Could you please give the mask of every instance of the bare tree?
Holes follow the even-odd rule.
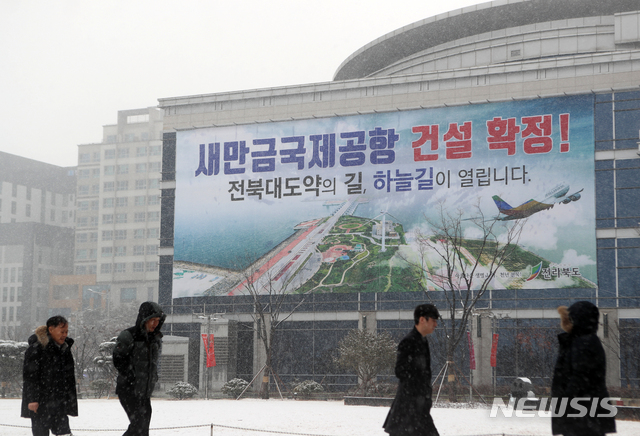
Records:
[[[347,335],[340,341],[338,349],[339,355],[336,361],[341,367],[352,371],[357,375],[360,382],[357,390],[366,396],[374,384],[376,376],[389,369],[393,368],[396,357],[396,345],[389,332],[384,332],[377,334],[364,330],[355,329],[349,331]]]
[[[445,208],[444,202],[440,202],[437,209],[437,218],[424,217],[429,231],[416,233],[416,238],[419,254],[419,264],[412,262],[417,271],[420,285],[426,293],[427,297],[431,299],[433,290],[442,291],[439,295],[443,295],[446,303],[445,309],[449,316],[449,321],[441,323],[445,333],[446,358],[451,400],[455,401],[455,367],[454,356],[457,348],[465,336],[470,318],[476,305],[489,289],[504,288],[496,277],[518,248],[518,243],[526,220],[502,221],[485,217],[478,202],[473,209],[475,217],[465,219],[465,212],[459,209],[453,212]]]
[[[266,360],[263,370],[263,375],[260,393],[262,399],[269,399],[269,385],[271,374],[277,375],[273,369],[273,346],[276,333],[281,324],[289,318],[300,306],[304,302],[305,296],[301,295],[297,299],[290,295],[298,288],[294,284],[295,274],[278,271],[268,265],[260,267],[255,265],[245,270],[244,275],[245,279],[241,286],[251,298],[254,310],[252,314],[254,328],[265,352]]]

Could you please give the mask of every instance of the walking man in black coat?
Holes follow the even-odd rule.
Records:
[[[415,325],[412,331],[402,339],[398,347],[395,375],[400,380],[396,395],[384,424],[384,430],[392,436],[439,436],[430,413],[432,402],[431,368],[430,353],[427,336],[435,330],[440,315],[436,307],[430,304],[423,304],[416,307],[414,311],[414,321]]]
[[[154,302],[145,302],[141,304],[135,325],[121,332],[117,339],[113,354],[113,362],[119,374],[117,381],[116,393],[119,397],[120,402],[130,421],[130,425],[123,436],[148,436],[152,410],[150,398],[158,378],[158,362],[161,349],[161,339],[163,335],[160,330],[166,317],[159,305]]]
[[[68,416],[77,416],[78,412],[74,360],[70,349],[74,342],[68,335],[68,322],[63,316],[55,316],[48,319],[45,325],[37,328],[34,335],[30,336],[28,340],[29,347],[25,353],[23,369],[23,388],[21,416],[32,420],[32,432],[34,436],[48,436],[50,430],[55,435],[71,435]]]
[[[606,359],[603,347],[597,335],[599,320],[599,309],[589,301],[578,301],[569,307],[563,306],[558,308],[561,318],[561,326],[565,333],[558,334],[559,352],[554,371],[552,383],[552,397],[557,400],[557,411],[552,416],[552,433],[567,436],[603,436],[607,433],[616,432],[616,425],[610,409],[601,406],[602,399],[608,399],[609,395],[606,385]],[[581,399],[578,408],[572,407],[570,402],[575,399]],[[581,408],[587,408],[588,414],[580,413]],[[564,409],[561,405],[563,400],[569,403]],[[593,407],[594,400],[598,405]],[[595,416],[589,416],[595,411]]]

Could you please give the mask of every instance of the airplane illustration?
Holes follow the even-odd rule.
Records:
[[[583,188],[571,194],[567,195],[570,188],[569,184],[562,183],[557,185],[545,194],[544,198],[540,200],[531,199],[516,207],[511,206],[497,195],[491,196],[499,210],[500,214],[493,219],[504,221],[521,219],[526,218],[538,212],[553,208],[556,203],[568,204],[573,201],[578,201],[581,197],[580,193],[585,189]]]

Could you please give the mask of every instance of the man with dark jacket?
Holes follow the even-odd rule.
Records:
[[[606,360],[605,353],[597,333],[599,318],[599,310],[595,305],[587,301],[579,301],[569,307],[563,306],[558,308],[561,318],[561,326],[565,333],[558,334],[559,352],[554,371],[552,383],[552,398],[556,399],[556,412],[552,416],[552,433],[568,436],[602,436],[606,433],[616,432],[615,419],[612,415],[612,410],[601,406],[602,399],[608,399],[609,395],[606,385]],[[581,398],[579,407],[572,407],[571,400]],[[563,400],[567,402],[566,408],[561,405]],[[587,413],[580,413],[583,408],[587,408]],[[593,407],[594,400],[598,405]],[[590,416],[595,412],[595,416]]]
[[[148,436],[152,411],[150,398],[158,378],[158,362],[161,349],[161,339],[163,335],[160,331],[166,316],[159,305],[153,302],[145,302],[141,304],[135,325],[121,332],[117,339],[113,354],[113,362],[119,374],[117,381],[116,393],[119,397],[120,402],[130,421],[130,425],[123,436]]]
[[[55,435],[71,435],[68,416],[77,416],[78,412],[74,360],[70,349],[74,342],[68,335],[68,322],[63,316],[55,316],[48,319],[46,325],[38,327],[35,332],[28,340],[29,347],[25,353],[23,371],[23,388],[21,416],[32,420],[32,432],[34,436],[48,436],[50,430]]]
[[[430,351],[426,336],[432,333],[437,326],[437,322],[440,316],[436,307],[430,304],[423,304],[416,307],[414,311],[414,329],[402,339],[398,347],[395,371],[396,377],[400,380],[396,395],[384,424],[384,430],[392,436],[438,436],[439,434],[433,422],[430,412],[432,404],[431,370]]]

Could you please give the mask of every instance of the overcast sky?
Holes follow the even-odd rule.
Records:
[[[0,119],[0,150],[57,165],[74,167],[77,163],[77,144],[102,142],[102,125],[115,124],[118,110],[155,106],[160,98],[331,81],[337,68],[351,54],[376,38],[419,20],[481,2],[477,0],[236,0],[219,1],[193,0],[102,0],[83,1],[1,0],[0,5]]]

